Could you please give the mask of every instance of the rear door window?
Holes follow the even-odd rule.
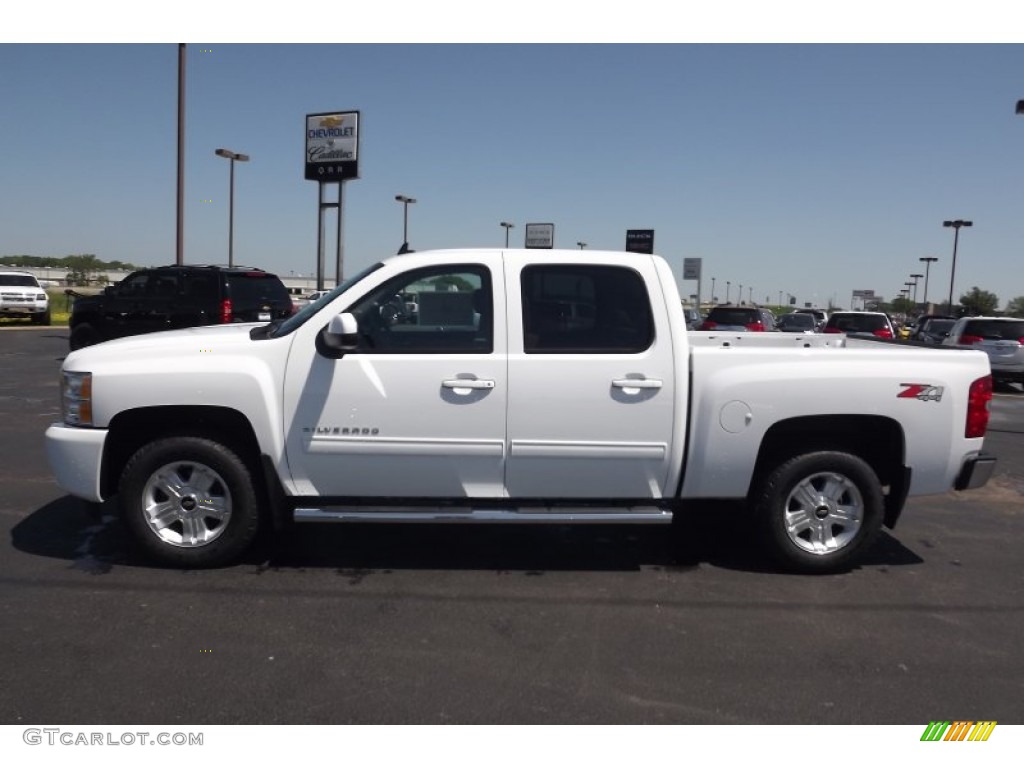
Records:
[[[643,278],[635,271],[624,267],[593,265],[531,265],[524,269],[521,277],[524,344],[526,354],[549,353],[637,353],[648,349],[654,341],[654,328],[650,302]]]

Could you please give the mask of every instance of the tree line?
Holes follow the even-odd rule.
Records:
[[[76,269],[88,272],[93,272],[101,270],[115,270],[132,271],[138,268],[134,265],[116,260],[108,262],[100,260],[93,254],[74,254],[61,257],[45,257],[22,255],[0,257],[0,264],[9,267],[49,268],[59,268]]]
[[[94,254],[73,254],[62,257],[44,257],[24,255],[0,257],[0,265],[9,267],[62,269],[67,271],[65,278],[67,285],[80,286],[107,280],[97,278],[97,272],[114,271],[132,271],[139,268],[132,264],[115,260],[109,262],[101,260]]]

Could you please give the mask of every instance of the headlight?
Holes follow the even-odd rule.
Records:
[[[63,421],[70,426],[92,426],[92,375],[88,372],[80,372],[62,371],[62,388],[61,386]]]

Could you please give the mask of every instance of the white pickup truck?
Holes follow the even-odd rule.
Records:
[[[145,551],[163,563],[187,567],[212,567],[240,558],[261,528],[273,531],[299,521],[665,523],[725,500],[744,500],[768,548],[786,569],[822,573],[854,566],[882,525],[894,526],[908,496],[979,487],[990,477],[996,459],[982,452],[991,395],[990,368],[985,353],[848,340],[844,336],[688,332],[673,274],[663,258],[632,253],[540,250],[452,250],[406,254],[377,263],[289,318],[272,323],[198,327],[115,340],[71,353],[62,367],[62,420],[46,430],[49,461],[61,488],[92,503],[117,495],[124,523]]]

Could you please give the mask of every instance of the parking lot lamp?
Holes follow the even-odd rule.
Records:
[[[920,257],[919,260],[926,263],[926,268],[923,300],[922,301],[927,307],[928,285],[929,280],[930,264],[938,261],[938,257]]]
[[[587,247],[587,242],[577,241],[577,245],[581,251]]]
[[[403,204],[403,241],[399,253],[404,253],[408,252],[408,205],[417,203],[417,199],[400,194],[395,196],[395,200]]]
[[[921,274],[914,273],[909,276],[914,279],[914,302],[916,308],[917,300],[917,294],[918,280],[925,276]]]
[[[730,299],[731,281],[726,281],[727,285],[726,299],[725,303],[728,304]]]
[[[956,262],[959,231],[961,227],[969,227],[973,226],[973,221],[958,219],[956,220],[947,220],[943,222],[943,227],[951,227],[955,230],[951,270],[951,277],[949,295],[949,314],[952,314]]]
[[[711,288],[711,303],[714,304],[715,302],[715,287],[716,277],[711,278],[712,283]]]
[[[227,158],[230,162],[229,181],[229,230],[228,253],[228,265],[233,267],[233,221],[234,199],[234,167],[235,161],[244,162],[250,159],[249,155],[234,152],[230,150],[222,148],[215,149],[215,155]]]
[[[509,246],[509,230],[514,227],[514,223],[503,221],[499,225],[505,229],[505,247],[508,248]]]

